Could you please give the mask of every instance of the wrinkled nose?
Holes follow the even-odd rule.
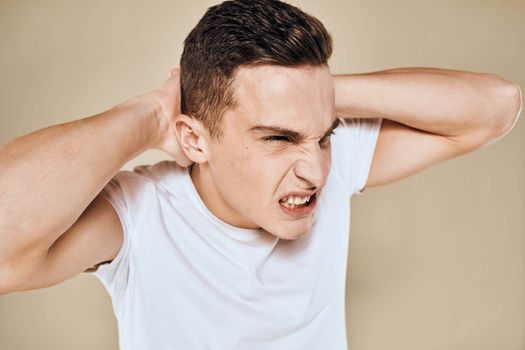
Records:
[[[305,182],[304,185],[310,190],[316,190],[323,187],[325,185],[331,164],[331,153],[324,150],[319,146],[311,148],[301,159],[299,159],[295,165],[294,170],[296,176]]]

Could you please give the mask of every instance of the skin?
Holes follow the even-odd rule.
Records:
[[[206,205],[220,220],[239,227],[263,229],[285,239],[294,239],[309,231],[312,224],[311,217],[293,221],[279,210],[278,200],[285,192],[324,186],[330,165],[330,149],[320,147],[320,136],[334,118],[334,83],[336,88],[335,109],[343,119],[367,115],[384,117],[366,187],[382,185],[401,179],[434,164],[488,145],[498,140],[512,129],[521,111],[522,96],[520,87],[495,75],[426,68],[407,68],[332,77],[326,67],[295,68],[259,67],[255,69],[239,69],[237,78],[239,107],[225,115],[225,138],[219,143],[210,142],[207,132],[194,117],[180,114],[180,69],[173,69],[170,78],[159,88],[127,100],[102,113],[78,120],[41,129],[9,141],[0,147],[1,190],[0,211],[0,251],[7,253],[0,255],[0,294],[51,286],[102,262],[113,260],[122,245],[122,229],[119,218],[99,192],[126,162],[150,148],[166,151],[181,166],[196,165],[192,179]],[[263,144],[262,136],[249,133],[250,127],[259,122],[279,124],[290,129],[297,127],[308,136],[299,143]]]
[[[219,142],[211,141],[208,133],[198,121],[190,116],[180,115],[177,126],[177,136],[188,158],[194,162],[191,177],[197,190],[208,209],[217,217],[228,224],[242,228],[260,228],[268,233],[286,240],[294,240],[308,232],[312,228],[314,212],[306,217],[294,218],[284,213],[280,207],[279,200],[289,191],[312,191],[324,187],[331,165],[331,152],[330,137],[325,135],[335,121],[335,95],[333,78],[328,66],[312,66],[297,68],[264,65],[255,67],[242,67],[235,72],[237,109],[228,111],[224,114],[223,137]],[[302,141],[292,142],[286,140],[270,141],[264,139],[276,135],[249,131],[254,125],[274,125],[299,132],[306,136]]]

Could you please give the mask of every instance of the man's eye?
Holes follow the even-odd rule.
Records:
[[[268,142],[277,141],[289,141],[288,137],[284,136],[269,136],[271,137],[267,137],[263,139]]]
[[[290,142],[291,140],[286,136],[268,136],[270,137],[265,137],[263,140],[267,142]],[[324,138],[320,140],[320,144],[328,144],[330,140],[331,135],[335,135],[335,133],[334,131],[330,131],[332,132],[327,136]]]

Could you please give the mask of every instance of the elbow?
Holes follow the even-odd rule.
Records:
[[[19,264],[18,260],[15,260],[13,254],[8,254],[12,249],[7,245],[2,243],[0,246],[0,251],[5,252],[0,255],[0,295],[11,293],[20,290],[18,289],[21,280],[18,271]]]
[[[522,110],[522,94],[521,89],[518,84],[505,80],[497,75],[490,75],[491,83],[489,84],[490,88],[490,92],[485,95],[486,99],[490,98],[492,102],[481,107],[486,111],[490,110],[486,115],[482,122],[478,123],[479,127],[469,134],[466,143],[468,151],[476,150],[491,145],[502,138],[512,130],[517,122]]]
[[[13,275],[12,270],[9,263],[3,261],[1,262],[0,263],[0,295],[3,295],[16,291]]]
[[[495,121],[493,129],[493,136],[498,139],[509,133],[514,127],[522,110],[522,92],[520,87],[518,84],[504,80],[500,78],[500,83],[497,89],[497,101],[494,105],[496,106],[496,110],[494,111]]]

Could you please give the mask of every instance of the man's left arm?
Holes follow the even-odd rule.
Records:
[[[489,145],[507,134],[514,125],[521,111],[522,99],[520,86],[493,74],[468,72],[435,68],[399,68],[369,73],[334,75],[336,115],[343,118],[384,118],[379,134],[367,182],[365,188],[387,184],[414,174],[430,166]]]

